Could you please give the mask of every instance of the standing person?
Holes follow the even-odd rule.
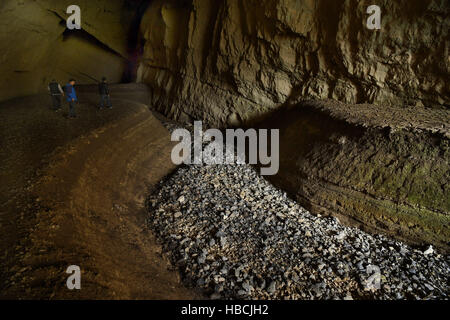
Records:
[[[100,104],[100,108],[98,109],[103,109],[105,105],[110,109],[112,109],[112,105],[110,100],[109,89],[105,76],[104,78],[103,76],[101,84],[100,82],[99,84]]]
[[[76,82],[74,79],[70,79],[68,84],[65,87],[66,94],[67,96],[67,100],[69,103],[69,118],[76,118],[75,105],[78,100],[74,86]]]
[[[61,106],[61,96],[64,96],[64,93],[59,83],[54,80],[54,79],[48,84],[48,89],[51,95],[53,104],[53,109],[56,113],[60,110]]]

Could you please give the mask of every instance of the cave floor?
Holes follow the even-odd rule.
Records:
[[[282,299],[367,299],[380,298],[395,299],[410,298],[429,299],[448,296],[448,257],[435,252],[427,253],[385,236],[373,236],[358,229],[344,226],[335,218],[314,216],[247,166],[196,166],[176,168],[169,159],[172,146],[169,131],[177,126],[147,107],[148,93],[144,85],[120,85],[112,87],[113,110],[98,110],[96,87],[79,87],[78,119],[67,119],[67,110],[57,113],[50,110],[50,98],[46,95],[32,96],[8,101],[0,104],[0,168],[0,230],[3,236],[0,245],[0,297],[9,299],[165,299],[231,298]],[[79,265],[82,273],[82,291],[69,291],[66,286],[66,268],[70,265]],[[381,269],[381,290],[367,289],[370,265]]]
[[[7,101],[0,105],[1,122],[0,127],[0,166],[0,230],[2,234],[0,245],[0,297],[6,299],[189,299],[202,297],[198,293],[183,286],[178,275],[161,254],[161,249],[150,231],[144,227],[145,212],[144,201],[149,189],[175,168],[169,158],[171,146],[169,133],[142,102],[147,100],[146,88],[138,85],[113,86],[113,110],[98,110],[95,87],[79,87],[80,103],[77,107],[78,119],[67,119],[67,105],[63,103],[63,110],[57,113],[49,109],[51,102],[48,95],[33,96]],[[66,286],[66,268],[77,264],[81,270],[82,289],[70,291]]]

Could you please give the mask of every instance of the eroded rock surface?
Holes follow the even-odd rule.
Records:
[[[449,163],[450,159],[448,129],[450,110],[427,110],[426,114],[414,115],[411,109],[381,105],[376,108],[372,105],[350,105],[328,101],[307,101],[281,109],[267,117],[259,126],[266,128],[280,128],[280,171],[269,179],[292,195],[311,212],[336,215],[343,221],[361,226],[365,230],[387,233],[416,244],[425,245],[430,242],[448,252],[450,235],[450,191],[448,183],[450,176]]]
[[[449,9],[448,3],[442,0],[410,1],[378,1],[276,0],[168,1],[156,0],[150,6],[141,27],[146,42],[143,59],[138,74],[138,80],[150,84],[154,90],[153,103],[166,114],[182,120],[203,118],[216,125],[236,125],[268,111],[295,97],[328,98],[349,103],[362,103],[411,105],[417,107],[443,105],[448,106],[449,96],[448,77],[450,66],[448,51]],[[382,30],[375,31],[366,28],[367,6],[378,4],[382,11]]]

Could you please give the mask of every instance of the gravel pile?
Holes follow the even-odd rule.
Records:
[[[358,229],[341,225],[336,218],[315,216],[311,214],[265,180],[249,165],[191,165],[180,167],[172,176],[161,182],[157,191],[148,198],[149,225],[156,233],[170,259],[179,269],[187,283],[203,290],[214,299],[359,299],[363,298],[380,299],[425,299],[448,298],[449,288],[449,257],[441,255],[431,248],[423,252],[381,235],[370,235]]]

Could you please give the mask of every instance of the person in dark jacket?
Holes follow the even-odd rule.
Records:
[[[98,109],[102,109],[106,106],[105,105],[110,109],[112,109],[112,105],[110,99],[109,88],[105,77],[103,77],[101,83],[99,83],[100,104],[100,108]]]
[[[67,97],[67,101],[69,102],[69,118],[76,118],[75,105],[78,100],[74,86],[76,82],[74,79],[70,79],[68,84],[66,84],[65,89]]]
[[[64,93],[61,87],[58,82],[55,81],[57,80],[53,80],[48,84],[48,89],[52,98],[53,106],[53,110],[57,112],[60,110],[61,106],[61,96],[64,96]]]

